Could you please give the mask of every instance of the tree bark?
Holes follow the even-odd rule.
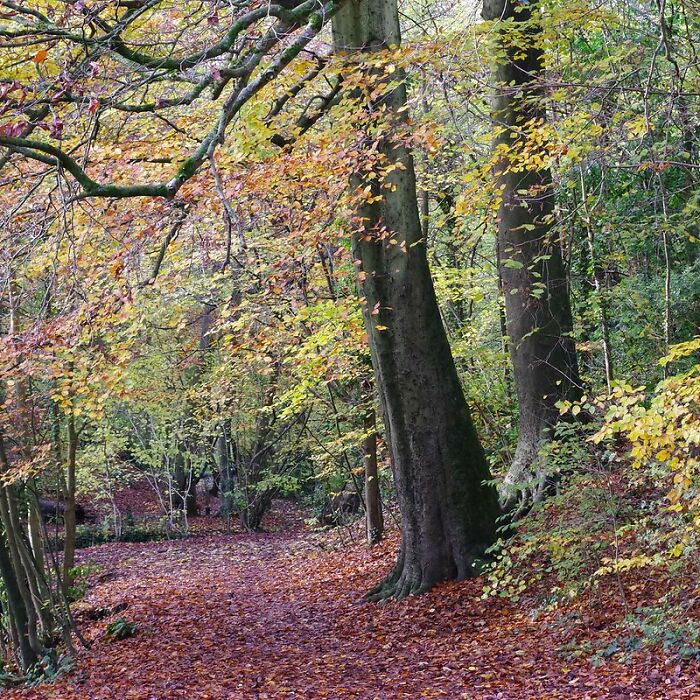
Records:
[[[40,571],[46,571],[45,566],[41,525],[41,516],[35,487],[33,481],[28,493],[28,505],[27,516],[29,540],[31,548],[32,554]]]
[[[30,641],[29,628],[29,619],[26,606],[20,591],[13,566],[7,546],[3,537],[0,534],[0,575],[4,584],[7,600],[10,622],[12,629],[12,639],[15,646],[18,663],[21,669],[25,671],[37,662],[39,657],[38,653],[33,647]]]
[[[29,479],[30,487],[28,497],[27,519],[29,539],[33,555],[39,570],[44,571],[44,560],[43,543],[41,533],[41,519],[37,499],[34,479]],[[27,397],[27,385],[22,377],[15,382],[14,391],[19,417],[21,450],[25,458],[31,458],[32,437],[33,433],[31,427],[31,411],[28,406]],[[12,270],[10,270],[8,287],[9,305],[9,335],[13,337],[20,335],[20,294]]]
[[[580,388],[569,295],[558,230],[554,226],[554,195],[550,170],[527,159],[528,131],[544,123],[546,115],[542,102],[544,95],[540,82],[543,71],[543,53],[538,44],[539,25],[537,3],[523,0],[485,0],[482,13],[485,20],[498,20],[495,34],[495,59],[492,74],[496,90],[492,110],[496,131],[495,154],[501,154],[495,169],[496,185],[501,191],[498,218],[499,273],[505,301],[508,339],[519,406],[519,435],[515,455],[502,487],[501,502],[505,508],[512,508],[519,502],[519,513],[546,494],[547,474],[537,462],[539,449],[558,419],[557,401],[577,399]]]
[[[219,493],[221,497],[221,505],[219,514],[230,518],[231,510],[230,496],[226,496],[231,487],[230,482],[230,463],[228,451],[228,443],[225,428],[221,425],[219,434],[215,441],[214,455],[218,473],[218,479]]]
[[[62,570],[64,592],[67,593],[73,582],[72,577],[72,570],[75,565],[76,521],[76,463],[78,443],[78,436],[75,424],[75,416],[71,413],[68,417],[68,438],[66,468],[66,475],[64,487],[64,541],[63,572]]]
[[[353,253],[360,266],[360,287],[373,364],[401,514],[402,540],[397,564],[390,576],[369,595],[375,599],[421,593],[440,581],[474,575],[474,563],[494,539],[498,506],[495,490],[482,483],[489,478],[488,468],[461,388],[441,318],[428,265],[417,200],[413,160],[407,149],[386,131],[378,146],[382,159],[383,177],[354,176],[351,185],[356,194],[368,186],[373,197],[355,206],[358,223],[353,234]],[[396,0],[362,0],[345,3],[333,21],[335,51],[356,54],[359,62],[373,53],[401,43]],[[386,116],[398,123],[405,120],[406,92],[402,81],[377,102],[367,105],[368,110],[385,109]],[[359,65],[371,81],[371,67]],[[401,80],[398,71],[389,77]]]
[[[365,427],[366,435],[363,442],[364,482],[366,521],[366,531],[367,541],[370,546],[377,544],[382,538],[384,526],[378,473],[377,450],[376,418],[373,407],[365,417]]]
[[[11,487],[6,486],[0,489],[0,517],[6,538],[10,564],[13,574],[12,578],[22,601],[21,607],[17,599],[14,614],[18,616],[17,620],[21,627],[17,629],[20,636],[25,635],[33,655],[40,656],[43,652],[43,647],[39,638],[40,632],[40,619],[37,613],[37,606],[43,603],[36,590],[30,584],[27,574],[27,569],[23,561],[20,549],[21,545],[19,529],[21,527],[19,522],[14,521],[9,506],[9,492]],[[19,649],[24,657],[25,653],[22,645]]]

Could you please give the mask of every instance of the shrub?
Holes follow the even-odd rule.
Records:
[[[122,640],[134,636],[139,628],[135,623],[126,621],[119,615],[115,620],[115,621],[106,626],[106,637],[111,640]]]
[[[665,652],[685,658],[696,656],[700,647],[700,627],[687,621],[694,600],[688,600],[686,580],[698,580],[700,543],[700,364],[690,366],[688,359],[700,350],[700,338],[673,348],[661,364],[683,368],[650,390],[618,383],[609,395],[561,406],[562,413],[589,413],[594,420],[573,435],[571,426],[563,429],[569,434],[545,447],[541,456],[549,472],[563,476],[557,495],[536,506],[527,518],[514,526],[515,536],[501,540],[490,550],[494,561],[486,567],[485,596],[496,595],[513,599],[528,596],[546,606],[560,605],[586,591],[595,592],[599,587],[619,589],[621,601],[626,605],[626,585],[639,588],[635,570],[644,569],[659,582],[647,602],[626,618],[627,638],[596,654],[601,658],[630,652],[635,644],[660,646]],[[667,592],[662,599],[654,600],[660,590]]]

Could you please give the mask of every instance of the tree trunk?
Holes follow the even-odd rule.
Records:
[[[43,543],[41,533],[41,518],[39,510],[34,479],[29,479],[30,489],[28,495],[28,503],[27,516],[29,539],[33,555],[39,570],[44,571],[44,560]],[[14,383],[14,394],[19,414],[20,438],[21,451],[26,459],[31,458],[31,451],[33,430],[31,429],[32,413],[27,404],[27,388],[25,380],[21,378]],[[20,335],[20,294],[12,270],[10,272],[8,288],[9,304],[9,335],[14,337]]]
[[[13,519],[9,506],[10,491],[11,487],[6,486],[0,489],[0,516],[7,543],[8,559],[12,572],[11,582],[9,578],[6,582],[14,583],[21,600],[21,605],[16,601],[14,613],[17,617],[16,621],[20,626],[17,630],[20,639],[25,635],[33,656],[40,656],[43,652],[43,646],[39,638],[40,632],[40,619],[37,613],[37,606],[41,606],[45,602],[40,597],[35,587],[30,586],[30,581],[27,576],[27,569],[22,558],[21,545],[19,529],[21,525]],[[25,652],[22,645],[19,650],[24,658]]]
[[[365,417],[365,428],[366,434],[363,443],[364,483],[366,519],[366,529],[367,541],[370,546],[377,544],[382,538],[384,525],[378,473],[377,452],[377,439],[374,408],[372,408]]]
[[[536,41],[540,28],[536,21],[538,9],[536,3],[505,0],[485,0],[482,14],[485,20],[513,20],[498,25],[496,55],[506,54],[496,61],[492,71],[496,92],[492,112],[497,132],[494,146],[496,155],[501,154],[495,172],[501,197],[498,213],[499,272],[505,300],[508,339],[519,406],[519,437],[514,458],[504,482],[501,495],[502,505],[511,509],[519,500],[521,513],[532,501],[542,499],[546,490],[546,474],[537,461],[540,446],[558,419],[557,401],[576,399],[581,394],[567,281],[561,251],[560,233],[552,226],[554,217],[554,195],[550,169],[536,166],[527,156],[528,131],[544,122],[547,113],[541,103],[544,93],[538,82],[543,72],[543,54]]]
[[[259,484],[273,456],[275,439],[272,433],[276,418],[274,411],[270,410],[274,402],[282,364],[277,361],[274,365],[274,372],[264,394],[261,409],[256,419],[255,428],[255,439],[245,466],[238,474],[238,484],[241,497],[238,504],[238,513],[242,527],[251,532],[261,531],[263,517],[271,505],[272,499],[276,493],[276,489],[261,489]]]
[[[45,571],[45,566],[41,525],[41,516],[35,487],[32,479],[32,484],[29,490],[28,497],[28,509],[27,516],[29,540],[31,548],[32,554],[40,571]]]
[[[234,486],[234,474],[232,462],[229,452],[229,441],[228,441],[225,428],[222,425],[220,435],[217,437],[215,449],[216,461],[219,474],[219,488],[221,500],[220,515],[226,518],[228,523],[232,515],[234,507],[232,494]]]
[[[373,199],[357,205],[358,224],[353,236],[354,258],[360,262],[359,282],[377,387],[379,392],[401,514],[402,540],[397,566],[387,579],[370,594],[373,599],[421,593],[440,581],[474,575],[474,563],[494,539],[498,505],[495,491],[482,483],[490,477],[487,464],[464,398],[441,318],[430,274],[418,208],[413,160],[408,150],[385,133],[379,145],[385,176],[369,179],[358,174],[351,183],[357,194],[365,187]],[[361,0],[344,4],[333,21],[335,51],[367,54],[401,44],[396,0]],[[398,123],[405,119],[406,93],[402,83],[368,108],[386,108],[386,115]],[[371,67],[359,67],[371,78]]]
[[[75,425],[75,416],[71,413],[68,417],[68,449],[66,465],[66,477],[64,487],[64,532],[63,587],[65,593],[72,585],[72,570],[75,565],[76,519],[76,462],[78,442],[78,437]]]
[[[197,486],[199,479],[195,477],[192,467],[190,467],[186,493],[185,498],[185,510],[187,517],[197,517],[199,514],[199,510],[197,498]]]
[[[263,491],[255,492],[251,499],[250,497],[245,506],[240,509],[239,513],[239,517],[242,527],[249,532],[262,532],[262,520],[270,507],[276,491],[271,489]]]
[[[29,667],[33,665],[38,661],[39,655],[31,645],[29,631],[29,620],[27,610],[17,582],[15,573],[7,546],[3,537],[0,534],[0,575],[4,584],[9,614],[9,623],[12,627],[11,634],[16,650],[18,664],[23,671],[27,671]]]
[[[586,229],[587,247],[591,272],[591,281],[596,294],[596,300],[598,304],[598,309],[602,346],[605,377],[607,392],[611,392],[614,375],[609,327],[609,317],[602,272],[598,262],[596,253],[594,225],[588,203],[588,193],[586,188],[584,174],[581,167],[580,174],[582,193],[582,207],[585,218],[584,224]]]
[[[199,513],[198,508],[196,487],[199,480],[194,474],[194,470],[189,459],[180,451],[175,458],[175,467],[174,480],[176,488],[175,501],[176,506],[183,509],[187,517],[196,517]]]

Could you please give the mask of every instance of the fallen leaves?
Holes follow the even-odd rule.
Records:
[[[87,609],[118,609],[139,627],[134,638],[108,642],[104,627],[114,619],[91,620],[77,609],[94,648],[81,654],[74,672],[52,685],[30,690],[8,692],[7,700],[106,700],[110,699],[167,700],[340,699],[461,698],[491,700],[699,698],[697,667],[668,665],[649,654],[623,666],[611,660],[595,670],[585,657],[565,661],[555,652],[562,642],[562,631],[546,613],[533,619],[528,610],[499,600],[479,601],[481,581],[446,583],[421,597],[380,605],[364,603],[361,597],[393,564],[396,538],[371,550],[361,545],[328,550],[319,547],[318,537],[302,531],[297,517],[291,530],[261,534],[208,535],[165,543],[103,545],[84,553],[113,575],[96,586],[82,604]]]

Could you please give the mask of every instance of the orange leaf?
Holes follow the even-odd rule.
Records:
[[[38,64],[43,62],[47,59],[48,51],[44,49],[42,49],[34,56],[33,61]]]

